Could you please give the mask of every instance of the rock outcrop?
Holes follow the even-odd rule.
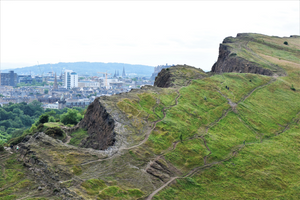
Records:
[[[82,121],[78,124],[78,128],[81,128],[86,130],[89,135],[87,138],[82,141],[80,145],[81,147],[90,148],[101,150],[104,150],[111,146],[115,143],[115,134],[114,130],[115,124],[113,119],[107,112],[105,108],[101,103],[100,98],[96,98],[93,103],[88,106],[86,114]]]
[[[271,70],[262,67],[258,64],[254,62],[249,61],[243,58],[237,56],[235,53],[231,52],[231,47],[230,47],[225,44],[220,44],[219,50],[219,54],[217,62],[214,64],[211,71],[213,72],[220,73],[228,72],[245,73],[252,73],[266,75],[270,76],[274,74]],[[226,43],[226,38],[225,41]]]
[[[183,86],[187,85],[190,80],[195,79],[199,79],[203,78],[207,76],[204,71],[198,68],[193,67],[186,65],[177,65],[168,68],[162,69],[155,79],[154,86],[165,88],[179,86]]]

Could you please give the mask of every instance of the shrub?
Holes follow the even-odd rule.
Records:
[[[49,122],[55,122],[55,118],[52,116],[49,117]]]
[[[296,91],[296,89],[294,87],[292,83],[291,90]]]
[[[283,42],[285,43],[283,44],[288,45],[288,42],[286,41]]]
[[[46,134],[54,138],[60,138],[64,136],[64,134],[63,130],[59,127],[50,127],[46,129],[45,134]]]
[[[0,152],[3,151],[4,151],[4,147],[1,143],[0,145]]]
[[[37,129],[37,128],[33,123],[29,131],[32,133],[36,131]]]
[[[16,145],[22,142],[22,141],[26,136],[26,134],[22,134],[24,135],[14,138],[10,139],[7,143],[10,145]]]
[[[76,125],[82,118],[83,117],[77,110],[73,109],[68,109],[68,112],[61,115],[61,122],[66,125],[69,124],[71,124]]]
[[[39,124],[37,127],[37,129],[39,132],[43,132],[44,126],[43,124]]]
[[[45,123],[49,121],[49,115],[47,114],[42,114],[39,118],[39,123],[41,123],[41,124]]]

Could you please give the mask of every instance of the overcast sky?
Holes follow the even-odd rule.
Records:
[[[163,64],[186,64],[201,68],[208,71],[217,59],[219,43],[227,36],[236,36],[237,33],[248,32],[280,36],[300,35],[300,1],[188,1],[5,1],[1,0],[1,70],[10,67],[23,67],[38,64],[84,61],[93,62],[115,62],[155,66]]]

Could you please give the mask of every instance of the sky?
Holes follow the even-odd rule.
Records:
[[[225,37],[231,36],[235,37],[239,33],[249,32],[280,36],[300,35],[300,1],[209,1],[53,1],[16,1],[0,0],[1,13],[0,34],[1,39],[0,48],[1,55],[0,59],[1,69],[31,66],[38,64],[85,61],[90,62],[113,62],[133,64],[140,64],[154,66],[167,64],[186,64],[209,71],[217,59],[219,45]]]

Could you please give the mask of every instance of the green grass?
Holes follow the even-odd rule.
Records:
[[[248,46],[256,52],[259,53],[263,53],[263,54],[282,59],[288,60],[294,62],[299,62],[299,55],[300,51],[296,52],[294,52],[286,51],[285,49],[281,48],[282,49],[277,48],[273,48],[267,45],[264,45],[260,43],[254,42],[250,42],[249,41]]]
[[[110,186],[100,191],[98,197],[101,199],[114,199],[118,200],[129,199],[136,199],[141,197],[145,194],[140,190],[138,189],[134,189],[124,190],[117,186]]]
[[[247,73],[243,74],[239,73],[224,73],[226,74],[212,76],[209,81],[213,83],[220,92],[225,95],[234,102],[236,103],[239,101],[246,95],[259,86],[266,84],[271,80],[271,77]],[[229,86],[229,90],[225,88]]]
[[[80,142],[87,137],[88,137],[88,135],[87,131],[86,131],[82,129],[78,129],[78,130],[70,134],[71,138],[72,137],[69,143],[70,145],[79,146]]]
[[[91,180],[87,180],[80,185],[84,188],[85,188],[85,189],[89,195],[95,195],[99,193],[99,191],[107,187],[107,186],[103,180],[95,179],[89,179]]]
[[[203,157],[209,153],[204,145],[203,141],[199,138],[200,139],[186,140],[188,141],[179,142],[177,145],[175,150],[167,153],[165,155],[166,160],[167,160],[172,163],[179,169],[183,171],[186,171],[195,167],[203,165],[204,163]]]
[[[191,178],[179,179],[172,186],[158,194],[154,199],[232,199],[300,199],[300,183],[298,178],[300,162],[298,149],[300,148],[300,128],[299,124],[295,124],[290,130],[280,135],[264,141],[261,143],[255,143],[247,145],[241,150],[237,156],[228,161],[222,163],[200,173]]]
[[[125,199],[136,199],[141,197],[145,194],[140,190],[135,188],[127,189],[123,189],[118,186],[107,186],[103,180],[97,179],[89,179],[91,180],[87,180],[81,184],[82,188],[84,188],[88,194],[93,196],[97,195],[100,199],[116,199],[120,200]]]
[[[229,112],[226,117],[220,120],[218,124],[209,129],[208,133],[205,138],[210,149],[212,153],[209,160],[221,160],[234,150],[236,150],[236,147],[242,146],[244,141],[248,142],[255,142],[259,141],[258,135],[246,126],[238,118],[237,114],[233,113],[234,112]]]
[[[264,137],[268,137],[272,136],[277,132],[283,129],[300,110],[300,97],[299,93],[294,91],[290,90],[289,85],[282,81],[279,80],[266,87],[254,92],[251,97],[244,102],[240,104],[237,109],[242,119],[248,124],[252,127],[258,132],[264,135]]]
[[[180,92],[180,96],[178,100],[178,105],[175,106],[166,111],[166,116],[163,121],[157,123],[156,128],[154,129],[147,142],[147,145],[151,147],[156,154],[159,154],[166,149],[171,146],[173,142],[178,141],[181,134],[183,139],[184,140],[198,134],[203,134],[203,127],[206,126],[218,118],[222,116],[223,110],[230,108],[225,98],[220,95],[212,84],[208,82],[208,83],[204,80],[195,81],[190,85],[181,89]],[[208,97],[205,102],[204,97]],[[211,90],[206,90],[208,88]]]
[[[61,122],[47,122],[49,123],[44,123],[44,125],[46,128],[59,127],[64,124],[60,123]]]
[[[82,168],[79,166],[73,166],[72,170],[75,175],[81,175],[82,173]]]

